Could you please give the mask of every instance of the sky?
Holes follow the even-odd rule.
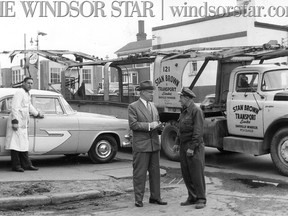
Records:
[[[3,51],[23,50],[26,43],[26,49],[36,49],[36,40],[38,31],[48,34],[44,36],[39,36],[39,49],[48,50],[66,50],[82,52],[102,58],[116,58],[114,52],[124,46],[128,43],[136,40],[136,35],[138,31],[138,20],[144,20],[145,24],[145,31],[148,39],[152,39],[152,28],[158,26],[201,18],[199,13],[197,17],[194,15],[184,17],[184,13],[178,14],[174,11],[179,10],[185,6],[196,6],[200,14],[200,10],[205,14],[205,8],[209,7],[215,9],[225,6],[236,6],[236,0],[209,0],[205,1],[193,0],[161,0],[139,1],[117,1],[113,0],[91,1],[65,1],[61,0],[47,1],[39,1],[0,0],[0,68],[9,67],[16,63],[11,64],[7,54],[3,54]],[[258,17],[259,21],[282,25],[288,25],[288,4],[286,0],[255,0],[255,6],[262,6],[266,11],[270,7],[280,7],[278,10],[279,14],[275,16]],[[48,9],[46,14],[43,6],[48,5],[56,10],[54,14]],[[31,37],[34,42],[31,46],[30,42]],[[28,14],[30,4],[32,10]],[[102,9],[96,10],[97,7]],[[32,16],[32,12],[34,8],[34,12]],[[56,2],[55,7],[53,2]]]

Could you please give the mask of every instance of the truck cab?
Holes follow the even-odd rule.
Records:
[[[274,164],[279,171],[284,175],[288,175],[288,113],[287,109],[288,101],[288,67],[278,64],[260,65],[248,65],[235,68],[231,73],[229,83],[229,89],[227,95],[225,117],[207,118],[205,128],[206,145],[214,147],[226,151],[245,153],[256,155],[261,155],[270,153]]]
[[[259,138],[263,138],[267,129],[275,120],[284,116],[287,114],[288,88],[288,67],[279,65],[250,65],[239,67],[232,71],[230,78],[229,91],[227,97],[227,118],[228,134],[235,135]]]

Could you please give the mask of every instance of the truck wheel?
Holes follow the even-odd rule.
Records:
[[[280,173],[286,176],[288,176],[288,128],[282,128],[276,132],[273,138],[272,137],[271,147],[270,151],[272,160],[277,169],[281,172]]]
[[[170,123],[166,124],[164,128],[161,136],[161,140],[162,150],[166,156],[169,160],[177,161],[181,161],[180,160],[179,152],[175,152],[173,151],[173,147],[175,144],[178,128],[175,126],[176,122],[168,122]]]
[[[90,158],[93,163],[105,163],[109,162],[115,157],[118,150],[117,142],[116,142],[115,138],[109,135],[102,135],[96,139],[90,149],[88,153],[89,158]]]

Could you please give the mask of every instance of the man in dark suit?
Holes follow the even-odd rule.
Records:
[[[130,104],[128,108],[128,117],[130,129],[133,131],[132,145],[133,153],[133,182],[135,197],[135,206],[139,207],[143,207],[143,200],[147,171],[149,172],[149,176],[150,194],[149,203],[164,205],[168,203],[161,200],[160,191],[160,168],[159,163],[161,146],[159,140],[158,131],[161,126],[157,109],[153,103],[152,103],[154,88],[151,81],[147,80],[140,83],[140,86],[136,89],[140,91],[140,99]]]

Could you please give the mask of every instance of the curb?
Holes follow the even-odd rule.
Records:
[[[78,201],[88,199],[92,199],[118,195],[129,192],[133,192],[133,187],[129,188],[127,188],[124,192],[112,190],[106,189],[108,190],[103,191],[93,190],[82,192],[61,193],[57,193],[46,195],[35,195],[19,197],[8,197],[0,198],[0,211],[6,209],[12,209],[29,207],[34,206],[40,206],[58,204],[69,202]],[[160,169],[160,173],[161,177],[166,175],[166,170],[162,169]],[[126,178],[122,176],[118,178],[121,179]],[[131,176],[127,177],[131,179]]]
[[[81,192],[65,193],[61,193],[49,195],[26,196],[24,197],[14,197],[0,198],[0,209],[13,209],[22,207],[48,205],[59,204],[67,202],[83,200],[87,199],[91,199],[100,198],[106,196],[113,196],[117,195],[122,194],[121,192],[110,190],[108,190],[101,192],[97,190],[92,190],[94,191]]]

